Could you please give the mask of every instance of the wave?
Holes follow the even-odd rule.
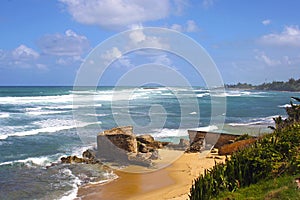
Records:
[[[209,93],[200,93],[202,94],[198,94],[195,96],[202,98],[200,97],[208,96],[211,94]]]
[[[42,110],[42,107],[30,107],[23,109],[27,112],[37,111]]]
[[[216,126],[213,125],[209,126],[196,128],[184,129],[170,129],[166,128],[160,129],[154,129],[151,134],[152,135],[156,138],[167,137],[179,137],[188,136],[188,130],[192,130],[207,131],[211,131],[216,130],[219,128]]]
[[[74,175],[70,169],[65,168],[60,172],[68,176],[73,178],[72,185],[73,189],[65,193],[63,197],[60,198],[60,200],[65,200],[76,199],[78,191],[80,185],[82,184],[80,179],[76,176]]]
[[[65,95],[49,96],[39,96],[21,97],[0,97],[0,104],[26,104],[41,103],[45,104],[46,103],[59,103],[72,102],[74,95],[70,94],[69,95]]]
[[[66,168],[67,169],[64,169],[60,172],[72,178],[73,179],[71,183],[72,183],[72,185],[73,189],[65,193],[64,196],[61,197],[60,200],[65,200],[76,199],[77,197],[78,190],[80,185],[85,184],[86,184],[84,180],[80,180],[83,178],[87,178],[85,174],[74,175],[71,170]],[[101,184],[104,184],[114,180],[118,178],[118,176],[111,171],[110,172],[106,171],[106,172],[102,174],[104,179],[96,181],[93,180],[89,180],[91,181],[87,183],[90,185]],[[84,176],[82,177],[79,176]]]
[[[41,133],[52,133],[64,130],[67,130],[75,128],[83,127],[95,124],[101,124],[101,122],[76,122],[72,120],[66,120],[52,119],[48,119],[46,120],[35,122],[32,124],[40,126],[40,128],[30,130],[11,133],[0,135],[0,140],[4,140],[8,138],[9,137],[20,137],[34,135]]]
[[[151,134],[152,136],[156,138],[165,137],[172,137],[187,136],[188,134],[186,129],[172,129],[164,128],[162,129],[154,129]]]
[[[277,115],[273,115],[275,116],[270,116],[266,117],[256,118],[243,122],[235,123],[236,122],[232,123],[228,123],[228,125],[233,126],[245,126],[262,125],[267,125],[274,124],[274,122],[273,118],[275,118],[279,116]]]
[[[194,128],[191,130],[204,131],[208,132],[211,131],[218,130],[218,127],[214,125],[212,125],[203,127]]]
[[[227,91],[223,93],[219,93],[215,94],[212,93],[211,95],[215,97],[266,97],[262,94],[265,94],[265,92],[248,91],[246,91],[234,90],[232,91]]]
[[[277,106],[281,108],[291,107],[291,104],[286,104],[282,105]]]
[[[111,114],[86,114],[86,116],[93,116],[98,117],[109,116]]]
[[[0,118],[6,118],[10,117],[10,114],[8,113],[0,113]]]
[[[41,115],[48,115],[59,114],[68,112],[70,111],[31,111],[33,112],[28,112],[25,114],[38,116]]]
[[[40,156],[42,157],[32,157],[25,159],[10,161],[8,161],[0,163],[0,166],[5,165],[13,165],[17,163],[22,163],[32,165],[45,166],[50,163],[50,161],[49,157],[45,156]]]

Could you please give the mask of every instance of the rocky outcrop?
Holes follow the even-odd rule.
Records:
[[[100,143],[101,143],[102,140],[101,139],[105,137],[106,138],[114,145],[119,148],[128,152],[133,153],[137,153],[137,141],[135,136],[133,133],[133,127],[131,126],[126,126],[122,127],[117,127],[103,132],[98,135],[98,143],[100,140]],[[101,149],[101,144],[97,144],[99,149],[99,146]]]
[[[231,144],[227,144],[219,148],[219,152],[218,150],[219,155],[231,155],[232,153],[245,148],[250,145],[254,143],[255,141],[256,143],[256,139],[254,138],[249,138],[251,139],[242,140],[235,142]]]
[[[148,135],[140,135],[136,137],[138,144],[138,148],[139,152],[145,153],[154,151],[155,149],[159,149],[163,148],[171,143],[167,142],[156,141],[151,135],[147,134]]]
[[[168,149],[179,150],[186,151],[190,145],[188,140],[181,138],[178,144],[170,143],[166,146]]]
[[[96,157],[96,155],[94,151],[89,149],[82,153],[82,157],[73,156],[69,156],[63,157],[60,159],[62,164],[68,164],[81,163],[92,164],[101,163]]]
[[[211,147],[218,148],[218,149],[227,144],[231,144],[232,142],[236,140],[236,138],[240,137],[240,135],[231,134],[225,133],[209,132],[205,131],[189,130],[188,131],[190,143],[191,145],[195,143],[197,143],[197,141],[202,140],[203,140],[204,137],[204,148],[213,148]]]
[[[140,135],[136,137],[137,141],[144,144],[148,144],[148,145],[153,143],[155,141],[153,137],[151,135],[147,134],[145,135]]]
[[[136,155],[138,151],[137,146],[137,141],[135,136],[133,133],[133,127],[131,126],[126,126],[122,127],[118,127],[108,130],[105,131],[97,135],[97,146],[98,150],[97,154],[100,158],[101,159],[113,162],[129,163],[128,155],[126,154],[130,153],[134,155]]]
[[[194,139],[190,144],[186,151],[186,152],[191,153],[200,152],[205,149],[205,138],[203,137],[197,136],[199,137],[195,138]]]
[[[102,160],[110,162],[114,162],[124,164],[132,164],[146,166],[152,166],[152,160],[160,159],[157,149],[163,148],[170,143],[157,141],[150,135],[143,135],[135,136],[132,126],[125,126],[123,127],[118,127],[105,131],[97,135],[97,145],[98,147],[97,156]]]

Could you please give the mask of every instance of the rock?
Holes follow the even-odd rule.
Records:
[[[154,141],[153,143],[148,145],[149,146],[154,148],[155,149],[160,149],[164,147],[162,142],[158,141]]]
[[[181,138],[179,143],[177,144],[169,143],[167,147],[168,149],[179,150],[185,151],[189,146],[189,141],[182,138]]]
[[[85,158],[92,160],[94,160],[96,157],[95,152],[89,149],[88,149],[82,153],[82,157]]]
[[[146,145],[146,147],[150,150],[148,151],[153,151],[155,149],[160,149],[169,144],[169,142],[162,142],[154,140],[154,138],[150,135],[139,135],[141,136],[137,136],[137,140],[138,142]]]
[[[61,160],[62,163],[69,163],[67,164],[76,163],[85,163],[86,161],[86,159],[77,157],[78,156],[69,156],[65,157],[62,157]]]
[[[154,142],[154,138],[150,135],[146,134],[148,135],[141,135],[136,137],[137,141],[141,143],[148,144],[152,144]]]
[[[218,153],[218,149],[214,148],[211,150],[211,153]]]
[[[123,127],[118,127],[108,130],[105,131],[97,135],[97,141],[98,155],[99,155],[101,159],[105,159],[109,161],[118,162],[128,162],[128,157],[127,153],[131,153],[135,154],[138,152],[137,145],[137,141],[135,136],[133,133],[133,127],[131,126],[127,126]]]
[[[151,155],[149,159],[153,160],[157,160],[160,159],[160,158],[158,150],[154,150]]]
[[[133,133],[133,127],[131,126],[126,126],[122,127],[118,127],[108,130],[105,131],[99,134],[98,137],[104,136],[108,138],[111,142],[113,144],[117,147],[131,153],[137,153],[137,141],[135,136]]]
[[[205,147],[205,138],[203,137],[197,137],[199,138],[195,138],[194,141],[193,140],[189,147],[186,151],[187,152],[192,152],[190,153],[197,152],[201,152]]]
[[[138,143],[138,151],[142,153],[147,153],[151,150],[143,143]]]
[[[130,156],[128,158],[129,164],[137,165],[142,166],[148,167],[152,166],[152,161],[149,159],[145,157],[146,155],[145,153],[145,156],[143,156],[140,154],[135,155],[137,156]],[[140,155],[138,156],[136,155]]]
[[[61,163],[67,164],[78,163],[94,164],[101,163],[97,158],[96,158],[94,150],[88,149],[82,153],[82,158],[75,156],[73,156],[61,157]]]
[[[181,138],[179,144],[177,145],[184,147],[188,147],[189,145],[189,141],[185,139]]]

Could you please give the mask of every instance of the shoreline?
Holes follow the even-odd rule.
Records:
[[[109,182],[104,184],[88,185],[79,187],[77,195],[77,199],[87,200],[98,199],[109,199],[114,200],[123,199],[143,199],[147,200],[168,199],[184,200],[188,198],[189,191],[192,184],[193,180],[203,173],[205,169],[212,168],[215,164],[215,160],[217,163],[225,161],[225,156],[220,156],[210,153],[204,152],[202,153],[185,153],[183,154],[171,164],[161,169],[154,171],[139,173],[134,173],[116,170],[112,170],[118,175],[118,178]],[[174,154],[174,150],[166,150],[166,153]]]

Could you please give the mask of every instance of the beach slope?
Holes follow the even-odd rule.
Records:
[[[104,199],[118,200],[121,199],[140,199],[147,200],[170,199],[175,200],[188,199],[189,190],[192,184],[193,180],[203,173],[205,169],[212,168],[215,164],[215,162],[224,162],[226,157],[222,157],[209,153],[184,153],[174,162],[170,165],[162,169],[153,172],[139,173],[130,173],[122,171],[115,171],[119,178],[109,183],[102,185],[90,185],[79,188],[78,195],[82,200]]]

